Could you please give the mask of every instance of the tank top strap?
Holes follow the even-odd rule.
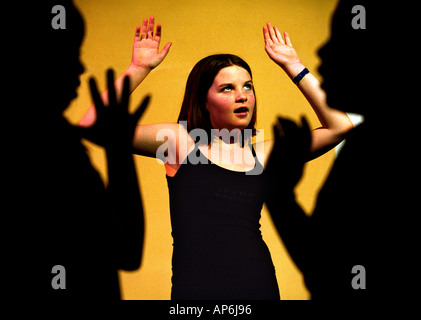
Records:
[[[251,145],[250,143],[250,147],[252,152],[253,157],[256,158],[256,154],[255,150],[252,143]]]
[[[255,150],[252,143],[251,145],[250,143],[250,148],[252,152],[253,157],[255,160],[255,167],[247,174],[256,175],[260,175],[262,172],[263,174],[264,169],[263,165],[260,162],[258,158]]]

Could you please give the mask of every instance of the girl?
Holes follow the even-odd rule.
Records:
[[[134,134],[133,145],[134,152],[141,155],[164,158],[169,190],[172,231],[174,241],[172,289],[172,299],[280,299],[273,264],[268,249],[261,236],[259,220],[264,196],[264,179],[262,175],[264,160],[271,150],[272,141],[265,141],[253,146],[251,139],[244,138],[247,129],[255,136],[256,102],[251,70],[247,63],[237,56],[224,54],[209,56],[198,62],[189,75],[178,123],[166,123],[138,126]],[[324,94],[317,80],[302,64],[285,31],[283,40],[280,30],[269,23],[263,28],[266,52],[273,61],[278,64],[297,85],[316,113],[323,127],[312,130],[311,157],[317,157],[340,142],[344,134],[353,127],[345,113],[330,109],[325,103]],[[131,65],[115,82],[117,92],[121,91],[123,79],[127,74],[131,80],[131,92],[135,89],[151,71],[161,63],[169,51],[171,43],[167,43],[160,53],[161,25],[157,26],[154,34],[154,16],[143,20],[142,27],[136,28]],[[91,126],[96,120],[95,110],[92,106],[82,120],[80,126]],[[198,131],[206,133],[207,140],[194,141]],[[264,152],[260,158],[256,156],[255,149],[263,145]],[[165,158],[158,152],[165,142]],[[159,137],[164,131],[167,139],[164,143]],[[108,93],[104,91],[102,97],[106,102]]]

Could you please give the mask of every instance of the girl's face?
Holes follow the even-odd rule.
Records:
[[[220,69],[207,93],[206,107],[210,115],[211,124],[214,129],[227,129],[230,131],[236,128],[241,130],[246,128],[251,121],[255,105],[255,97],[253,89],[253,85],[251,77],[247,70],[238,66],[232,66]]]

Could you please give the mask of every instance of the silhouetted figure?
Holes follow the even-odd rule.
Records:
[[[397,212],[395,195],[389,191],[394,185],[390,156],[393,139],[383,136],[388,104],[392,103],[389,96],[385,96],[384,73],[381,69],[372,77],[374,57],[378,56],[384,44],[376,36],[381,27],[374,18],[379,12],[365,1],[340,1],[333,18],[331,38],[319,52],[322,61],[320,72],[323,77],[322,89],[326,90],[328,106],[348,112],[364,115],[364,122],[347,134],[345,145],[338,156],[326,181],[319,193],[316,206],[311,216],[307,216],[296,202],[293,189],[301,177],[302,167],[307,160],[310,140],[309,130],[305,122],[301,127],[286,119],[279,119],[275,129],[275,145],[266,170],[269,190],[266,203],[279,233],[293,259],[303,274],[312,299],[333,300],[362,299],[379,292],[379,283],[388,281],[383,277],[389,265],[385,254],[395,233],[384,227],[390,226],[390,212]],[[367,19],[366,29],[355,29],[351,20],[358,15],[354,5],[363,6],[366,11]],[[373,84],[374,78],[378,79],[378,89]]]
[[[144,226],[142,205],[131,147],[134,128],[148,102],[147,98],[133,115],[128,115],[129,81],[126,77],[121,98],[116,98],[113,82],[113,73],[109,70],[107,77],[110,95],[108,106],[104,106],[100,98],[94,81],[89,82],[98,115],[96,123],[90,128],[80,128],[70,124],[62,114],[74,97],[79,83],[79,76],[84,70],[79,58],[79,50],[84,34],[84,20],[70,1],[40,3],[42,11],[38,26],[33,26],[31,44],[37,42],[39,46],[29,49],[35,53],[27,59],[33,64],[30,87],[21,100],[25,102],[22,114],[26,118],[21,145],[23,150],[17,187],[16,214],[20,217],[22,229],[18,233],[22,243],[19,266],[25,268],[23,285],[18,285],[22,298],[37,299],[62,298],[93,299],[120,299],[120,294],[117,269],[134,270],[140,267],[143,242]],[[81,140],[84,136],[105,147],[108,170],[108,182],[106,188],[97,171],[92,166]],[[52,18],[51,9],[58,3],[65,8],[66,29],[55,29],[51,25]]]

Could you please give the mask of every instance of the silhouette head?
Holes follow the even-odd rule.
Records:
[[[42,80],[34,79],[34,86],[41,92],[43,103],[42,110],[35,111],[50,115],[54,114],[59,115],[67,108],[71,100],[77,96],[76,90],[80,84],[79,77],[83,72],[84,68],[79,57],[79,51],[84,35],[84,22],[80,13],[70,0],[64,1],[48,1],[49,8],[45,8],[49,15],[49,19],[45,19],[46,23],[43,26],[45,33],[40,45],[40,61],[37,61],[35,68],[35,76],[40,76]],[[55,16],[51,9],[56,5],[61,5],[65,10],[65,29],[54,29],[51,22]]]
[[[372,12],[368,6],[368,1],[352,1],[345,0],[340,1],[332,19],[330,40],[318,51],[318,53],[322,61],[319,71],[323,78],[322,87],[326,92],[329,106],[347,112],[357,113],[367,116],[374,111],[372,105],[367,100],[372,94],[373,84],[378,84],[379,79],[373,80],[373,73],[374,58],[379,49],[374,47],[373,39],[369,36],[373,28],[372,21],[368,19],[364,20],[367,14]],[[361,6],[364,11],[360,10]]]

